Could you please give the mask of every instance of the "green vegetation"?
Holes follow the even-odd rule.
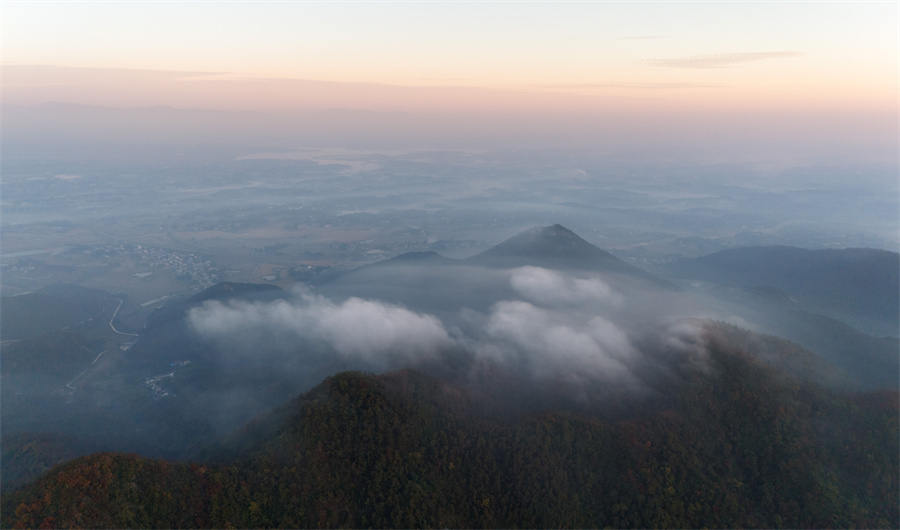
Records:
[[[44,473],[57,464],[91,452],[88,445],[75,436],[55,433],[29,433],[20,432],[9,434],[4,434],[0,443],[2,447],[2,476],[4,488],[19,485]]]
[[[375,376],[350,372],[330,377],[313,390],[252,423],[212,450],[205,465],[166,462],[121,454],[96,454],[61,465],[26,488],[2,493],[2,527],[8,527],[626,527],[898,527],[898,393],[842,394],[775,368],[791,358],[772,351],[772,343],[761,341],[770,351],[766,364],[737,347],[740,336],[723,332],[710,341],[708,366],[704,369],[684,365],[659,384],[660,399],[649,400],[626,416],[606,413],[602,402],[564,409],[499,412],[498,396],[408,371]]]

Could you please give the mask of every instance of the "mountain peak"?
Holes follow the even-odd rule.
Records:
[[[577,240],[589,244],[572,231],[569,229],[559,224],[555,224],[550,226],[537,226],[523,232],[515,237],[525,236],[529,236],[537,238],[548,238],[552,239],[557,238],[565,240]]]
[[[665,288],[673,288],[673,285],[625,262],[585,240],[569,229],[559,224],[548,226],[540,226],[531,228],[467,260],[471,263],[483,266],[509,268],[529,265],[549,268],[620,273],[643,278]]]
[[[553,256],[564,257],[579,257],[589,255],[595,255],[599,252],[606,253],[586,241],[570,230],[557,223],[551,226],[534,227],[518,234],[486,251],[481,255],[547,257]]]
[[[593,268],[601,264],[617,264],[613,268],[617,269],[631,267],[617,258],[586,241],[567,228],[558,224],[549,226],[533,227],[507,240],[470,259],[484,264],[511,265],[538,265],[544,262],[560,262],[555,264],[575,268]]]

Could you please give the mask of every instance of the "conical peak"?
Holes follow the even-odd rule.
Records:
[[[590,243],[562,225],[555,224],[550,226],[536,227],[527,230],[467,260],[467,262],[486,266],[507,268],[527,265],[562,269],[585,270],[627,274],[649,280],[655,284],[670,289],[676,286],[654,277]]]
[[[584,240],[567,228],[559,224],[555,224],[550,226],[540,226],[534,227],[519,234],[520,235],[530,235],[539,237],[556,238],[560,238]]]
[[[593,255],[601,251],[570,230],[558,224],[550,226],[535,227],[525,231],[499,244],[492,249],[494,253],[525,256],[540,256],[544,257],[588,254]]]

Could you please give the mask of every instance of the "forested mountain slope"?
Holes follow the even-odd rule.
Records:
[[[705,324],[704,357],[671,351],[661,356],[652,391],[620,395],[618,400],[588,386],[573,393],[572,381],[549,382],[531,391],[547,396],[546,405],[515,406],[504,401],[505,387],[518,382],[488,370],[479,381],[402,371],[377,376],[348,371],[328,378],[320,386],[260,418],[212,449],[204,464],[171,463],[122,454],[97,454],[66,463],[24,489],[3,492],[2,523],[3,527],[439,527],[739,527],[896,527],[898,523],[898,393],[848,394],[823,386],[829,376],[814,357],[779,338],[755,337],[725,325]]]

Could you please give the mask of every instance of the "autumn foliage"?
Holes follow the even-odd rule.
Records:
[[[656,397],[627,415],[605,413],[602,406],[558,407],[498,414],[491,402],[462,387],[407,370],[378,376],[347,372],[328,378],[320,386],[250,425],[212,451],[203,465],[152,460],[131,454],[95,454],[63,464],[24,489],[3,493],[3,528],[50,527],[169,527],[696,527],[898,527],[898,393],[852,394],[786,375],[738,348],[728,334],[710,340],[710,370],[683,369],[660,382]]]

